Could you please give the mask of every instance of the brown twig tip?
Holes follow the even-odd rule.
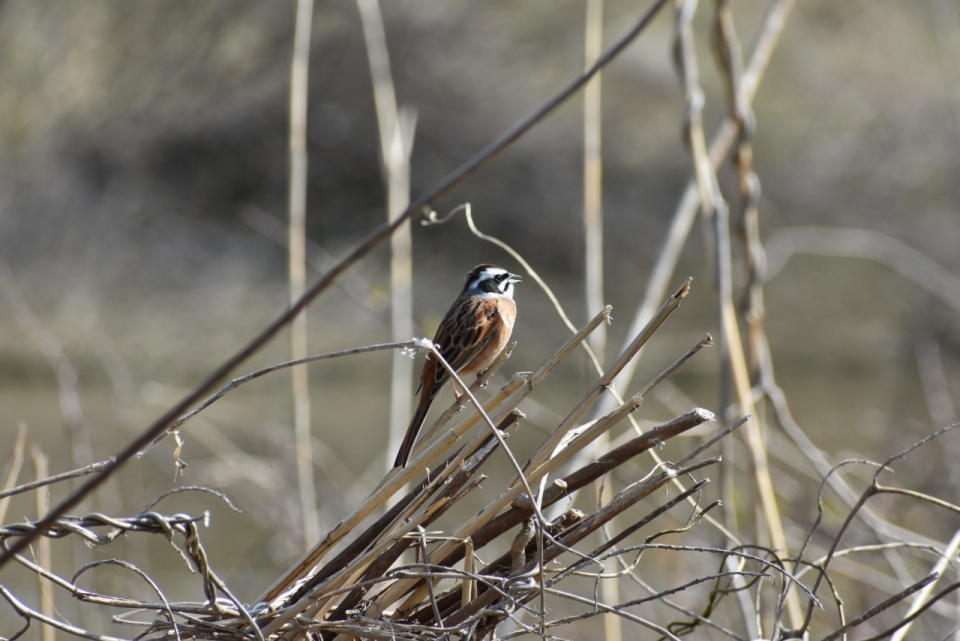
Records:
[[[694,409],[690,411],[695,415],[695,416],[699,423],[708,422],[716,422],[716,415],[708,410],[699,407]]]
[[[688,277],[681,287],[677,291],[672,298],[677,299],[682,299],[686,297],[689,293],[691,288],[692,277]]]
[[[714,342],[711,334],[707,333],[700,343],[700,346],[713,346]]]

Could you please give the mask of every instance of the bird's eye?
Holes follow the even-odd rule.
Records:
[[[499,274],[496,278],[497,281],[501,282],[505,279],[507,275],[505,274]]]

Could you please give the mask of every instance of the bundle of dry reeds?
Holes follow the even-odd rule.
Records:
[[[448,634],[479,639],[548,588],[552,589],[573,570],[552,564],[561,554],[573,552],[577,562],[596,558],[616,543],[616,539],[595,550],[577,553],[574,546],[650,493],[679,477],[716,463],[719,459],[694,460],[715,438],[677,462],[655,470],[589,516],[570,509],[557,519],[547,522],[542,510],[677,434],[712,419],[712,414],[698,408],[644,433],[561,478],[550,480],[550,474],[639,407],[644,394],[710,340],[699,343],[642,391],[594,422],[577,425],[627,362],[631,360],[690,290],[687,282],[665,304],[643,332],[590,389],[522,467],[507,449],[518,474],[504,484],[498,497],[466,523],[452,527],[441,519],[448,510],[486,479],[482,467],[496,447],[504,445],[502,434],[522,417],[516,406],[548,377],[551,371],[609,316],[609,306],[566,343],[537,373],[516,375],[488,401],[434,440],[460,408],[453,404],[430,429],[407,468],[392,470],[377,489],[260,598],[272,612],[264,622],[266,635],[288,630],[314,630],[373,638],[432,638]],[[511,541],[509,552],[479,568],[473,554],[504,536]],[[667,505],[638,518],[627,534],[699,491],[704,482],[695,482]],[[359,527],[426,468],[427,476],[372,524]],[[509,348],[467,393],[475,403],[474,391],[509,358]],[[411,547],[418,551],[419,563],[395,567],[402,554]],[[335,545],[350,542],[332,558],[328,556]],[[440,460],[454,446],[453,453]]]
[[[95,515],[80,519],[62,519],[47,536],[78,535],[91,545],[105,545],[123,534],[138,532],[162,533],[172,541],[182,536],[181,554],[202,577],[207,603],[171,603],[145,574],[162,599],[157,603],[101,596],[77,587],[77,578],[101,561],[82,568],[68,581],[20,554],[16,560],[84,601],[133,610],[138,616],[116,616],[115,621],[144,627],[138,637],[219,638],[297,638],[303,633],[331,638],[484,638],[508,617],[522,629],[544,632],[552,626],[542,612],[545,594],[592,604],[596,615],[615,609],[589,595],[565,590],[561,582],[596,565],[623,539],[686,500],[694,503],[708,481],[694,479],[694,472],[719,462],[719,457],[697,458],[740,423],[731,426],[675,462],[654,461],[651,470],[590,515],[571,509],[549,522],[542,511],[677,435],[714,418],[699,407],[649,430],[562,476],[555,475],[565,463],[635,411],[653,388],[711,340],[708,335],[636,394],[596,420],[580,423],[603,393],[612,393],[611,382],[683,300],[690,288],[688,280],[665,304],[628,347],[580,399],[523,466],[504,443],[505,433],[524,416],[517,406],[611,314],[608,306],[562,346],[537,372],[517,374],[482,405],[474,394],[509,359],[513,345],[466,391],[470,404],[453,403],[426,433],[407,468],[392,470],[363,502],[251,606],[242,605],[209,566],[198,536],[197,518],[186,515],[162,516],[150,505],[141,515],[126,519]],[[578,545],[656,490],[674,482],[680,489],[663,505],[634,509],[628,525],[597,548],[578,550]],[[444,521],[449,510],[483,482],[501,487],[498,496],[464,524]],[[504,448],[517,473],[503,482],[485,476],[483,466],[498,447]],[[486,563],[479,562],[477,552],[507,540],[509,551]],[[18,601],[11,592],[3,594],[26,618],[51,623]],[[4,540],[23,535],[37,524],[6,526],[0,533]],[[662,627],[621,610],[619,614],[675,639]],[[387,509],[388,502],[425,471],[425,476]],[[415,550],[417,562],[402,564],[404,552]],[[426,340],[409,343],[430,351],[437,348]],[[533,616],[534,628],[520,620],[521,611]],[[69,631],[90,638],[107,638],[77,629]],[[696,520],[717,503],[695,509]],[[632,477],[650,465],[630,468]],[[221,397],[223,390],[198,409]],[[460,421],[447,427],[459,412]]]

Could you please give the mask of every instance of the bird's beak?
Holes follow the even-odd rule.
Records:
[[[523,282],[522,281],[522,277],[519,275],[510,273],[508,277],[508,282],[515,283]]]

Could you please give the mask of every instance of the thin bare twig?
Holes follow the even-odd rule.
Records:
[[[140,457],[170,432],[177,429],[184,423],[204,410],[227,393],[245,383],[278,370],[323,360],[376,351],[391,349],[412,350],[419,344],[415,339],[407,341],[376,344],[321,354],[271,365],[234,379],[220,389],[193,409],[176,419],[165,432],[161,434],[138,454]]]
[[[931,598],[919,608],[911,614],[905,617],[895,625],[875,635],[858,641],[878,641],[887,637],[903,625],[907,625],[913,621],[927,610],[937,604],[946,596],[960,588],[960,582],[955,582],[939,592]],[[955,627],[948,636],[952,635],[956,630]]]
[[[63,481],[99,472],[112,462],[112,458],[108,460],[94,463],[78,469],[65,472],[20,485],[6,490],[0,491],[0,499],[36,489]],[[0,522],[2,522],[4,510],[0,509]]]
[[[832,641],[841,637],[848,631],[858,626],[862,623],[920,590],[927,585],[938,578],[938,574],[931,574],[897,594],[871,608],[845,625],[826,636],[821,639],[821,641]]]
[[[131,563],[116,559],[103,559],[86,564],[80,568],[74,575],[70,583],[77,591],[76,584],[82,574],[88,570],[103,565],[115,565],[130,570],[145,580],[157,594],[163,603],[171,621],[176,638],[180,641],[181,637],[180,630],[173,613],[173,610],[166,596],[155,581],[148,576],[145,572]],[[90,598],[85,595],[79,598]]]
[[[0,596],[6,599],[16,613],[28,620],[34,620],[72,635],[94,641],[126,641],[119,638],[106,635],[95,634],[81,628],[58,621],[33,610],[17,599],[12,592],[0,584]],[[22,635],[18,634],[11,638],[11,641]]]
[[[679,637],[675,636],[668,630],[650,621],[624,611],[620,606],[610,606],[593,599],[589,599],[576,594],[554,588],[546,588],[547,592],[573,601],[586,604],[604,612],[618,616],[652,630],[666,638],[675,641],[680,641]]]
[[[880,493],[878,478],[883,471],[888,470],[893,462],[904,458],[912,452],[956,427],[960,424],[954,424],[938,430],[907,447],[878,465],[870,486],[865,489],[854,506],[850,510],[846,518],[832,541],[811,592],[816,593],[820,583],[825,577],[827,568],[839,546],[840,541],[847,531],[854,519],[870,498]],[[798,631],[803,632],[808,629],[811,621],[813,606],[812,601],[807,607],[804,619]],[[839,464],[833,470],[839,469]],[[921,589],[923,584],[916,589]],[[824,479],[824,485],[828,479]]]
[[[960,550],[960,529],[954,535],[951,541],[942,555],[932,570],[931,575],[937,575],[938,578],[931,582],[918,592],[907,613],[907,618],[918,612],[928,600],[939,578],[942,577],[951,561],[956,558],[958,550]],[[912,626],[912,621],[905,623],[891,638],[891,641],[903,641],[908,633]]]

